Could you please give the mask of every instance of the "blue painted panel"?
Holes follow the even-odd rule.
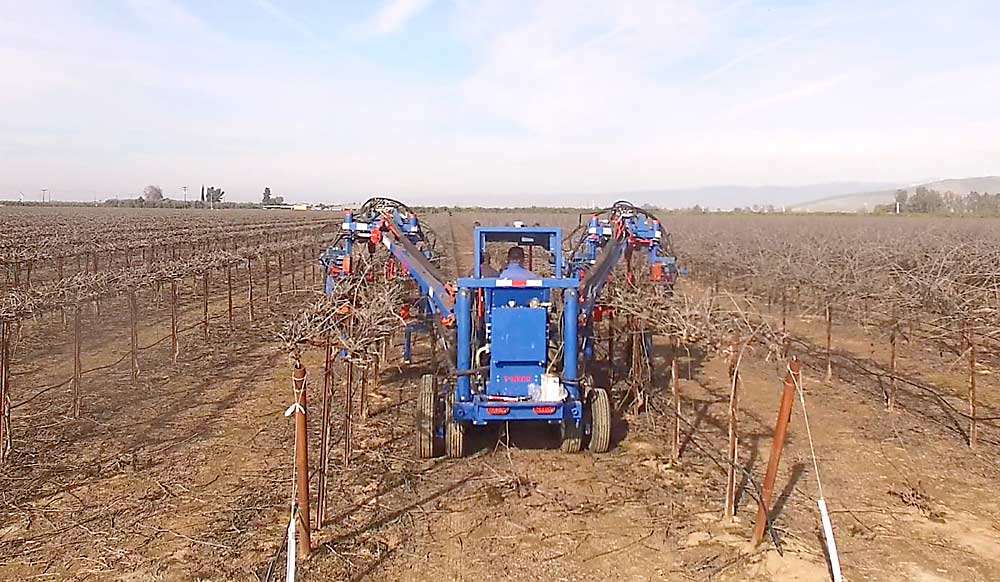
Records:
[[[547,354],[547,314],[545,308],[511,308],[502,307],[491,310],[491,358],[493,362],[506,363],[545,363]],[[499,294],[497,289],[495,296]]]

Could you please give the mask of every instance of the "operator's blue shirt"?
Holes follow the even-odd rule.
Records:
[[[517,264],[509,264],[506,268],[501,271],[498,277],[502,279],[520,280],[535,279],[539,278],[537,275]]]

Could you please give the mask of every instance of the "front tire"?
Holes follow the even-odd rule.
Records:
[[[611,411],[609,398],[605,389],[601,388],[593,389],[589,405],[591,410],[592,427],[589,448],[593,453],[603,453],[608,451],[610,447],[611,427]]]
[[[433,374],[425,374],[421,378],[416,419],[416,444],[418,457],[422,459],[434,458],[434,445],[437,422],[436,416],[437,392],[436,379]]]

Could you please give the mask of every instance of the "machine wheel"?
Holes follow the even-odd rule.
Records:
[[[432,374],[425,374],[421,378],[416,418],[416,436],[417,454],[419,458],[425,459],[434,457],[434,445],[437,422],[435,417],[436,405],[436,377]]]
[[[464,456],[465,448],[464,446],[466,426],[465,424],[454,420],[453,409],[454,395],[450,393],[447,399],[445,426],[445,448],[446,456],[450,458],[460,458]]]
[[[568,453],[575,453],[580,452],[582,448],[583,432],[583,428],[582,423],[577,424],[572,421],[564,420],[560,425],[561,447],[562,451]]]
[[[589,448],[592,452],[601,453],[608,451],[610,446],[611,426],[611,412],[609,399],[606,391],[601,388],[593,389],[590,401],[591,425],[591,432]]]

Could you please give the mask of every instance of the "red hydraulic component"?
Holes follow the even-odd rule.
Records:
[[[401,307],[400,316],[404,319],[409,319],[411,316],[411,308],[409,305],[405,305]]]
[[[651,280],[654,282],[659,282],[663,280],[663,265],[660,263],[656,263],[651,266]]]
[[[612,318],[615,316],[615,308],[604,305],[596,305],[594,308],[594,316],[593,318],[595,322],[603,321],[602,320],[605,315]]]
[[[382,237],[382,233],[380,229],[376,229],[371,232],[370,240],[372,244],[377,244],[381,241]]]
[[[390,259],[387,264],[387,271],[386,276],[388,280],[394,277],[396,272],[396,261]]]
[[[343,258],[342,265],[342,272],[345,274],[351,274],[352,268],[351,257],[348,256]]]

